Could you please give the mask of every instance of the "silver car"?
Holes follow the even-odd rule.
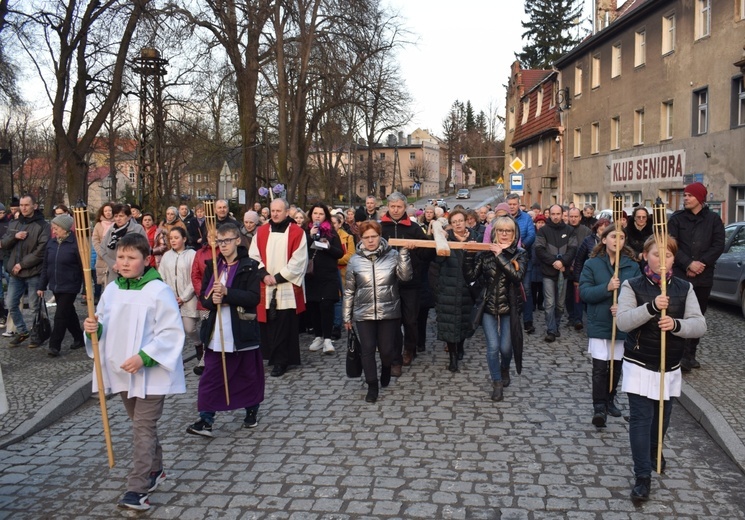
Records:
[[[717,261],[715,267],[713,284],[710,299],[720,302],[740,306],[744,317],[745,315],[745,222],[739,222],[725,226],[725,245],[724,252]]]

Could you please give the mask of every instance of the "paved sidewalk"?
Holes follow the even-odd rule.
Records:
[[[428,351],[387,388],[376,405],[364,403],[365,388],[361,381],[345,379],[343,348],[333,358],[303,351],[303,366],[278,379],[267,378],[267,398],[259,414],[259,428],[241,430],[242,412],[219,414],[213,441],[184,434],[185,427],[195,420],[196,375],[187,372],[188,394],[169,398],[160,428],[169,478],[151,498],[153,518],[507,518],[637,518],[641,515],[665,518],[745,518],[743,455],[743,363],[739,344],[745,322],[733,309],[712,307],[707,314],[710,330],[701,349],[702,369],[686,376],[684,408],[676,406],[665,452],[668,463],[667,474],[653,477],[652,501],[636,509],[627,498],[632,480],[627,423],[614,418],[603,431],[590,426],[590,370],[585,335],[565,328],[556,344],[545,344],[541,335],[527,336],[525,370],[505,392],[504,403],[490,402],[482,332],[467,342],[466,359],[456,375],[445,371],[447,357],[430,326]],[[92,398],[76,411],[24,440],[13,438],[34,429],[29,424],[40,420],[39,409],[69,387],[89,388],[91,363],[81,351],[53,360],[42,349],[8,348],[6,339],[0,340],[0,359],[12,406],[0,442],[16,441],[0,451],[0,518],[107,518],[121,516],[113,506],[122,492],[131,457],[129,424],[118,397],[108,401],[117,465],[108,470],[97,402]],[[304,346],[312,338],[301,336]],[[710,438],[695,421],[707,428]]]

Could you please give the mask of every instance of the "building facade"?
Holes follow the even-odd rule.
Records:
[[[622,194],[626,208],[636,203],[651,206],[658,196],[673,210],[681,208],[683,188],[686,184],[700,180],[708,187],[711,208],[720,212],[725,222],[745,219],[745,99],[743,47],[745,43],[745,0],[629,0],[606,19],[613,20],[555,63],[560,76],[560,90],[569,94],[571,107],[561,112],[560,130],[565,160],[566,182],[562,202],[593,203],[600,208],[610,208],[613,194]]]

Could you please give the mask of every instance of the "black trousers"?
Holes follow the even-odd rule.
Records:
[[[378,376],[375,356],[376,350],[376,346],[379,352],[382,366],[389,367],[393,364],[394,358],[394,341],[396,330],[400,330],[400,319],[389,319],[387,320],[378,320],[360,321],[356,322],[357,329],[361,347],[360,355],[366,382],[378,382]]]
[[[418,313],[417,326],[417,347],[426,348],[426,332],[428,323],[429,313],[431,307],[425,307],[421,306]]]
[[[609,371],[610,361],[601,360],[592,358],[592,391],[593,405],[607,405],[608,401],[615,399],[618,384],[621,376],[622,368],[622,360],[614,361],[613,386],[612,391],[610,390],[609,379]]]
[[[66,331],[69,331],[72,336],[75,343],[82,343],[84,340],[79,318],[76,311],[75,306],[76,294],[53,292],[56,303],[56,311],[54,316],[52,332],[49,341],[49,349],[58,352],[60,351],[62,342]]]
[[[306,304],[308,319],[308,324],[313,327],[315,337],[322,337],[330,340],[333,327],[334,311],[335,301],[327,300],[322,300],[319,302],[307,302]]]
[[[702,314],[705,315],[708,305],[708,301],[712,287],[708,286],[704,287],[695,287],[694,285],[693,289],[699,304]],[[685,340],[684,351],[684,357],[688,359],[695,359],[700,338],[689,338]]]
[[[399,288],[402,315],[399,324],[403,326],[403,334],[400,326],[396,330],[395,346],[396,352],[396,357],[393,363],[395,365],[403,365],[402,353],[404,349],[409,352],[415,354],[418,341],[419,294],[419,288],[414,287],[410,288]]]

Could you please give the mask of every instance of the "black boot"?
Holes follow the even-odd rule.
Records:
[[[457,344],[457,360],[463,360],[464,356],[464,343],[462,342]]]
[[[536,330],[534,326],[532,321],[526,321],[524,324],[524,328],[526,333],[529,334],[533,334]]]
[[[503,381],[497,382],[492,382],[492,389],[491,400],[497,402],[503,400]]]
[[[380,387],[384,388],[388,386],[390,382],[391,376],[391,366],[383,366],[381,369],[380,383]]]
[[[597,427],[605,427],[607,418],[606,413],[606,404],[594,404],[594,414],[592,418],[592,424]]]
[[[365,401],[369,403],[375,403],[377,400],[379,391],[378,380],[372,381],[367,381],[368,387],[368,391],[366,396]]]
[[[458,356],[457,352],[449,352],[449,356],[450,362],[448,368],[449,371],[454,372],[458,372],[458,360],[457,356]]]
[[[637,477],[633,488],[631,494],[631,499],[635,501],[647,501],[649,497],[651,485],[651,477]]]
[[[510,373],[509,369],[503,369],[505,368],[501,369],[501,380],[504,388],[506,388],[510,386],[511,379],[510,378]]]

